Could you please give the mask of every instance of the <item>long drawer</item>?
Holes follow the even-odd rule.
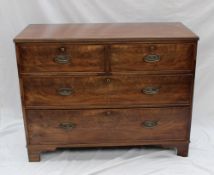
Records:
[[[104,45],[93,45],[79,44],[79,45],[60,43],[57,44],[43,43],[21,45],[20,48],[21,52],[19,64],[20,66],[20,72],[28,73],[31,72],[104,72]]]
[[[110,58],[111,60],[111,68],[113,72],[138,71],[182,71],[180,70],[190,71],[194,68],[194,47],[195,47],[193,43],[181,44],[175,43],[177,44],[170,44],[116,44],[111,46]]]
[[[165,108],[117,109],[82,110],[27,110],[26,112],[28,127],[30,144],[58,144],[63,145],[63,144],[106,143],[128,142],[132,145],[132,141],[155,140],[186,140],[188,136],[188,125],[190,112],[190,108],[173,107],[175,108]]]
[[[132,75],[127,76],[123,75],[119,76],[110,76],[106,77],[98,76],[88,76],[54,77],[24,77],[23,82],[25,105],[28,106],[69,106],[74,108],[76,107],[93,106],[124,105],[156,105],[189,104],[191,100],[191,91],[192,75],[164,75],[160,76],[154,75],[146,75],[142,76]]]

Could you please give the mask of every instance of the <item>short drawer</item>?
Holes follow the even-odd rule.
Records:
[[[124,71],[182,71],[180,70],[187,71],[191,71],[194,66],[194,54],[195,50],[194,48],[194,44],[188,43],[186,44],[116,44],[111,46],[111,68],[113,72]]]
[[[59,145],[68,144],[113,143],[126,142],[132,145],[134,141],[146,141],[153,140],[157,141],[172,140],[186,140],[188,136],[188,123],[190,119],[190,112],[189,108],[146,108],[144,109],[111,109],[89,110],[28,110],[26,111],[30,144],[61,144]]]
[[[20,54],[20,59],[19,63],[20,67],[20,71],[28,73],[31,72],[104,72],[104,46],[100,45],[78,45],[67,44],[61,43],[63,44],[42,44],[35,44],[23,45],[19,46],[21,55]]]
[[[90,106],[104,107],[113,106],[138,106],[177,105],[175,104],[184,105],[189,105],[191,101],[192,84],[193,78],[191,75],[164,75],[160,76],[154,75],[146,75],[142,76],[130,75],[123,75],[118,76],[110,76],[106,77],[98,76],[88,76],[54,77],[23,77],[24,101],[26,106],[68,106],[73,108],[80,107],[88,108]]]

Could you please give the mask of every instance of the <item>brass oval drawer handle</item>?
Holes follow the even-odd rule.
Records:
[[[143,127],[146,128],[153,128],[157,126],[158,125],[158,121],[152,121],[148,120],[143,122]]]
[[[157,87],[146,87],[142,89],[141,92],[147,95],[154,95],[159,93],[160,89]]]
[[[76,126],[76,124],[72,123],[60,123],[59,126],[59,128],[66,130],[70,130],[75,128]]]
[[[151,54],[152,55],[148,55],[144,57],[144,61],[148,63],[150,63],[159,62],[160,60],[160,56],[159,55]]]
[[[70,61],[70,57],[67,55],[57,55],[54,59],[55,62],[59,64],[68,64]]]
[[[71,88],[61,88],[57,90],[58,94],[62,96],[68,96],[73,94],[74,92],[75,91]]]

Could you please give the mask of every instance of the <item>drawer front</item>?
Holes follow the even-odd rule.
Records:
[[[143,105],[147,106],[156,105],[163,105],[184,104],[190,104],[191,94],[192,75],[178,75],[180,76],[172,75],[167,75],[159,76],[155,75],[133,76],[135,75],[125,76],[111,76],[111,83],[109,83],[108,87],[109,103],[114,106],[115,105],[128,105],[126,106]]]
[[[133,141],[147,140],[186,140],[188,136],[188,124],[190,112],[189,108],[147,108],[143,109],[119,109],[81,110],[29,110],[26,111],[27,117],[29,137],[30,144],[81,144],[88,143],[86,144],[95,143],[108,143],[129,142],[131,145]]]
[[[148,106],[156,105],[189,104],[191,97],[191,92],[192,76],[183,75],[177,76],[157,76],[153,75],[137,76],[131,75],[133,76],[111,76],[107,78],[105,77],[94,76],[88,77],[79,76],[73,77],[64,77],[52,78],[48,77],[32,78],[33,77],[23,78],[24,96],[26,106],[63,106],[78,107],[99,106],[109,106],[119,105],[126,106],[143,105]]]
[[[59,44],[36,44],[34,45],[24,45],[20,47],[21,52],[20,65],[20,71],[23,72],[80,72],[104,72],[104,46],[100,45],[81,45]]]
[[[107,94],[107,90],[108,86],[105,78],[97,76],[86,77],[80,76],[81,77],[75,76],[77,77],[41,77],[37,78],[33,77],[24,77],[23,79],[24,97],[24,101],[26,106],[65,106],[80,107],[90,105],[105,105],[107,102],[106,96]]]
[[[115,45],[112,45],[111,50],[111,67],[113,72],[124,71],[161,71],[165,70],[165,71],[188,70],[192,70],[194,65],[194,44],[131,44],[119,44]]]

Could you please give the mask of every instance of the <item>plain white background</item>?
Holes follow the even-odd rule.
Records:
[[[58,175],[65,174],[165,174],[214,174],[214,169],[213,165],[214,159],[214,107],[213,103],[214,99],[214,11],[214,0],[187,0],[183,1],[173,0],[69,0],[0,0],[0,172],[10,175],[15,174],[35,174],[39,175],[48,174]],[[14,46],[13,39],[21,30],[29,24],[36,23],[81,23],[85,22],[89,23],[94,22],[153,22],[182,22],[195,32],[200,38],[198,49],[195,88],[193,118],[190,149],[190,154],[188,158],[176,157],[174,150],[165,150],[157,149],[149,150],[137,148],[121,150],[111,150],[59,151],[55,153],[46,154],[42,157],[43,161],[39,163],[28,163],[27,158],[22,117]]]

